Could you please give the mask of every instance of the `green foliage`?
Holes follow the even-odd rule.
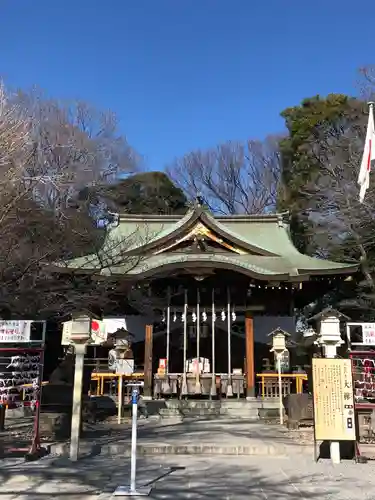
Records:
[[[359,203],[357,177],[363,151],[368,109],[366,102],[341,94],[331,94],[325,98],[318,96],[302,101],[301,105],[286,109],[282,112],[289,135],[280,142],[280,147],[282,166],[281,185],[279,190],[278,205],[279,210],[290,209],[292,236],[297,247],[303,252],[341,262],[360,262],[362,272],[353,277],[352,281],[336,283],[332,290],[320,296],[318,307],[330,305],[345,311],[353,320],[373,320],[375,316],[375,288],[374,284],[375,260],[375,220],[374,213],[375,201],[373,185],[369,188],[364,205]]]
[[[292,236],[297,247],[302,251],[308,250],[312,253],[314,245],[311,240],[313,233],[309,216],[309,211],[311,207],[311,193],[317,186],[321,179],[322,163],[328,160],[327,155],[327,145],[338,140],[347,133],[348,129],[353,128],[353,132],[362,125],[365,108],[364,103],[358,100],[342,94],[330,94],[325,98],[318,95],[304,100],[299,106],[287,108],[280,114],[284,118],[289,135],[279,142],[280,148],[282,170],[277,205],[280,211],[288,210],[292,213],[291,226]]]
[[[181,189],[175,186],[168,176],[162,172],[146,172],[133,175],[121,180],[114,184],[107,186],[99,191],[102,196],[112,209],[120,212],[136,214],[185,214],[187,207],[187,201],[186,197]]]
[[[342,94],[331,94],[324,98],[318,95],[314,97],[303,100],[300,106],[288,108],[281,113],[289,133],[287,137],[280,141],[280,148],[282,163],[282,192],[278,203],[284,208],[299,206],[303,208],[301,196],[301,191],[313,178],[320,166],[318,160],[312,153],[312,148],[317,140],[321,140],[323,134],[325,140],[330,136],[336,136],[343,132],[347,125],[351,123],[357,123],[359,117],[363,115],[364,109],[363,103],[355,99]]]

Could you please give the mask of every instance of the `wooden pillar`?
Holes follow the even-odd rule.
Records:
[[[152,371],[153,359],[153,325],[146,325],[145,332],[145,348],[144,371],[144,397],[148,399],[152,399],[152,383],[153,375]]]
[[[245,322],[245,328],[246,350],[246,381],[247,389],[246,393],[247,397],[255,397],[255,384],[254,361],[254,340],[253,319],[250,315],[246,315]]]

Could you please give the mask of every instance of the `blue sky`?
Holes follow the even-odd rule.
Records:
[[[311,95],[335,92],[356,93],[357,67],[375,62],[373,36],[370,29],[375,19],[373,2],[363,0],[357,5],[345,0],[317,0],[313,2],[286,0],[50,0],[2,0],[0,10],[0,73],[11,86],[29,87],[35,84],[56,97],[85,99],[102,108],[110,108],[119,116],[122,131],[145,158],[148,169],[161,169],[169,162],[193,149],[210,147],[222,141],[260,138],[283,129],[280,111]]]

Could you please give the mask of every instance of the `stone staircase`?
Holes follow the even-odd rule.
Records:
[[[162,420],[166,419],[183,420],[188,418],[205,419],[231,418],[236,419],[259,420],[259,409],[262,407],[263,403],[255,399],[250,401],[242,399],[241,400],[229,399],[225,400],[166,400],[158,409],[158,415]]]

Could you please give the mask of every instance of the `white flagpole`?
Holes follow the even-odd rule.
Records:
[[[358,178],[358,183],[360,187],[359,199],[360,203],[363,203],[367,189],[369,188],[369,179],[371,168],[371,161],[375,159],[375,136],[374,113],[374,102],[369,102],[369,115],[366,136],[364,151],[363,153],[360,170]]]

